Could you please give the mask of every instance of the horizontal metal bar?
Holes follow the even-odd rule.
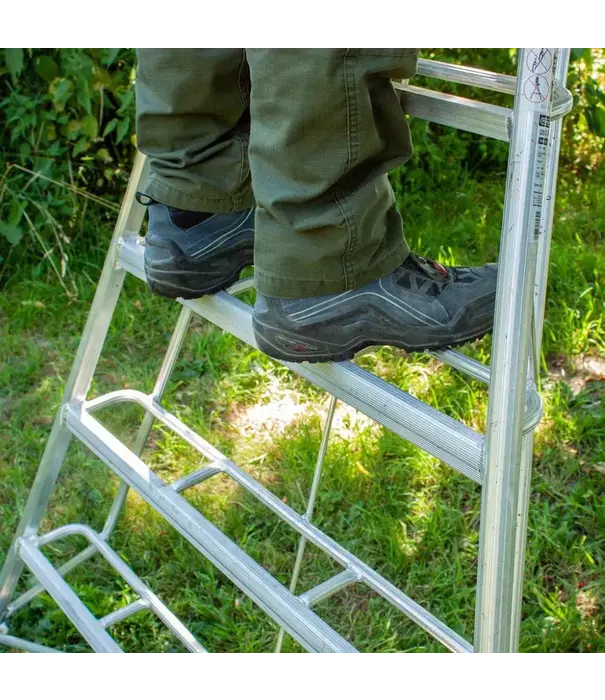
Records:
[[[100,619],[101,624],[106,628],[115,624],[143,610],[146,610],[150,608],[148,601],[139,598],[131,603],[112,612]]]
[[[19,555],[24,563],[39,580],[57,604],[95,651],[101,653],[122,653],[122,649],[118,645],[109,635],[97,619],[92,614],[75,593],[46,558],[39,550],[36,544],[32,544],[28,539],[20,538],[17,543]]]
[[[243,279],[237,281],[228,288],[226,292],[232,295],[236,295],[244,292],[254,288],[254,277],[250,275],[250,277]]]
[[[357,652],[352,646],[302,603],[216,527],[205,518],[182,497],[160,479],[135,455],[113,435],[85,411],[72,406],[65,417],[67,427],[120,477],[133,488],[205,556],[305,648],[310,651],[333,652]]]
[[[445,364],[464,373],[473,378],[486,384],[489,384],[490,378],[490,368],[487,366],[459,352],[451,350],[444,350],[446,351],[432,352],[427,353],[435,357]]]
[[[394,87],[400,91],[400,101],[405,111],[408,115],[436,123],[504,141],[508,141],[511,127],[512,110],[507,108],[453,95],[395,82]]]
[[[32,642],[7,634],[0,634],[0,644],[16,649],[20,649],[24,651],[35,653],[64,653],[59,650],[43,645]]]
[[[417,74],[424,76],[495,91],[508,94],[514,95],[516,86],[516,77],[467,66],[464,66],[427,59],[418,58]]]
[[[305,605],[310,606],[314,605],[325,599],[330,597],[347,586],[359,581],[358,577],[352,571],[345,570],[300,595],[299,598]]]
[[[7,617],[15,613],[24,607],[46,589],[38,582],[16,599],[7,607]],[[93,556],[97,551],[95,547],[89,546],[80,552],[72,558],[56,569],[62,577]]]
[[[170,483],[169,487],[179,493],[200,483],[222,471],[220,467],[212,465],[207,465],[200,469],[184,476]]]
[[[443,125],[503,141],[508,142],[512,128],[513,110],[484,102],[401,83],[392,83],[399,92],[401,104],[408,115]],[[573,108],[573,97],[567,89],[555,86],[552,115],[553,120],[561,118]]]
[[[491,371],[489,367],[468,357],[461,353],[450,350],[440,352],[430,353],[446,364],[488,385],[490,384]],[[543,412],[543,401],[534,383],[531,382],[526,391],[526,400],[523,433],[527,433],[535,428],[541,419]]]
[[[93,530],[89,527],[81,524],[69,524],[33,539],[40,547],[67,536],[79,535],[84,536],[97,550],[101,555],[139,596],[148,603],[149,607],[162,621],[181,641],[191,652],[204,653],[205,649],[178,618],[168,608],[147,584],[143,582],[110,546]]]
[[[186,441],[204,456],[212,460],[223,472],[231,477],[308,540],[321,549],[400,610],[453,651],[472,651],[471,645],[409,597],[309,522],[307,518],[297,513],[232,462],[209,443],[161,406],[153,401],[150,396],[134,390],[122,390],[111,394],[113,398],[120,396],[122,401],[133,401],[145,408],[158,420]],[[68,419],[68,426],[77,434],[77,421],[94,420],[86,414],[88,404],[84,403],[81,408],[73,407]],[[112,434],[105,431],[109,440],[128,450]],[[73,422],[76,429],[71,428]]]
[[[282,363],[290,369],[383,425],[402,437],[412,442],[476,482],[481,483],[481,476],[484,436],[461,423],[440,412],[351,362],[325,364],[294,363]],[[252,346],[256,347],[252,326],[252,308],[224,292],[197,300],[179,300],[183,305]],[[142,262],[143,248],[134,237],[128,237],[121,246],[120,261],[122,266],[140,279],[145,279]]]

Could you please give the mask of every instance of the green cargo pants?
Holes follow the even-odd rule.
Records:
[[[166,205],[187,210],[218,213],[235,211],[256,206],[255,273],[257,287],[264,295],[291,298],[305,297],[356,289],[395,270],[408,255],[401,220],[386,173],[411,157],[411,140],[407,123],[390,78],[411,78],[416,70],[417,49],[139,49],[136,86],[138,148],[150,157],[151,175],[145,192]]]

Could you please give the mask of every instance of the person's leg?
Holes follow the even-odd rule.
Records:
[[[390,78],[409,78],[414,74],[417,55],[415,49],[310,49],[306,50],[247,50],[252,85],[250,158],[253,187],[257,203],[255,262],[257,297],[253,327],[259,347],[274,358],[291,361],[341,360],[369,345],[390,344],[409,350],[435,349],[461,344],[491,330],[496,282],[496,267],[449,269],[410,254],[403,237],[402,224],[386,172],[410,158],[411,144],[407,123]]]
[[[244,49],[139,49],[136,87],[137,109],[137,147],[149,157],[151,173],[140,201],[150,204],[149,230],[146,237],[145,266],[148,283],[153,292],[166,296],[194,298],[224,288],[237,278],[242,268],[252,263],[253,245],[253,198],[247,152],[249,137],[249,75]]]

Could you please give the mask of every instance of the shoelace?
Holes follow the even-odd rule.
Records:
[[[405,267],[410,267],[415,271],[420,273],[439,283],[444,284],[452,280],[453,273],[453,269],[445,267],[438,262],[431,259],[420,256],[414,253],[410,253],[404,264]]]

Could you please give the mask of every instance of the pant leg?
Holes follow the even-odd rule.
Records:
[[[417,60],[417,49],[302,49],[292,50],[246,49],[251,77],[251,133],[249,150],[253,187],[257,205],[255,263],[256,286],[264,295],[293,298],[339,292],[357,288],[395,270],[408,254],[401,220],[386,173],[411,157],[411,140],[407,122],[390,79],[413,77]]]
[[[138,65],[136,84],[137,118],[137,146],[150,160],[151,172],[146,191],[150,196],[167,205],[187,210],[219,213],[242,210],[254,206],[247,153],[249,137],[249,74],[244,49],[137,49]]]

